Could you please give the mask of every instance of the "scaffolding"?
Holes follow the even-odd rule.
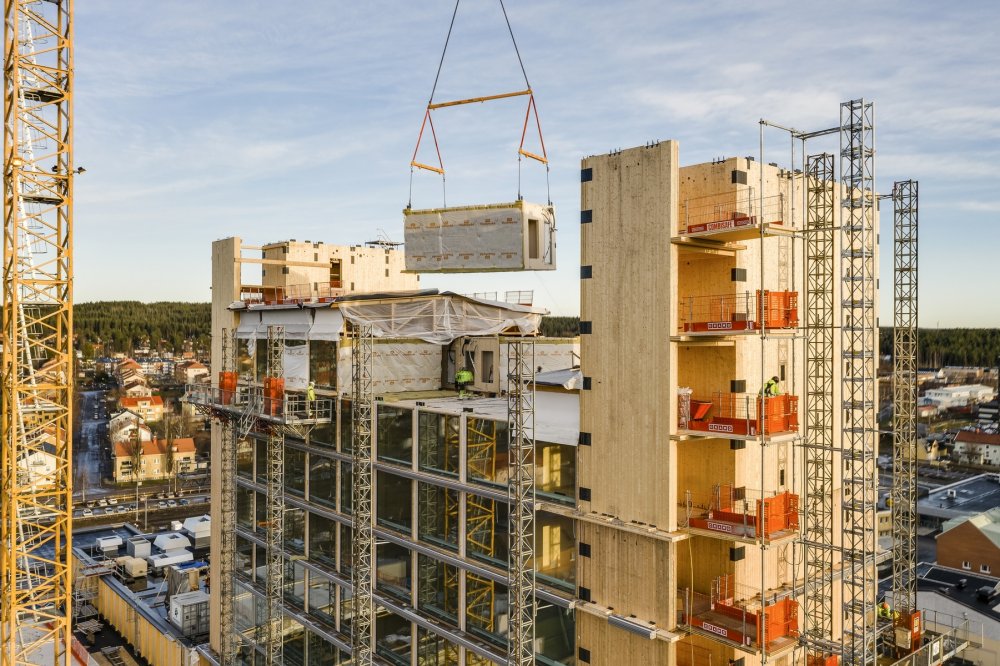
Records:
[[[353,609],[351,627],[353,663],[357,666],[371,666],[374,655],[374,532],[372,507],[373,501],[373,464],[372,424],[374,409],[373,376],[373,326],[369,323],[361,323],[354,326],[354,345],[352,359],[352,423],[353,427],[352,506],[354,521],[352,552]]]
[[[507,385],[509,440],[509,451],[513,464],[513,472],[510,476],[508,492],[512,547],[508,572],[510,608],[510,628],[508,646],[508,664],[519,666],[532,666],[535,662],[534,647],[535,573],[533,565],[534,554],[535,500],[534,467],[535,442],[534,437],[534,341],[518,339],[507,342],[508,362]]]
[[[842,206],[844,213],[841,229],[842,277],[841,339],[844,370],[842,380],[843,418],[843,543],[844,571],[842,580],[844,621],[843,656],[846,664],[860,666],[875,662],[875,607],[877,588],[875,556],[877,528],[876,521],[877,480],[876,465],[876,301],[876,202],[874,190],[874,112],[872,103],[859,99],[842,103],[840,125]]]
[[[234,619],[235,603],[235,594],[233,577],[235,569],[236,483],[236,468],[237,444],[239,440],[237,424],[233,419],[223,419],[221,423],[220,471],[221,475],[220,518],[220,550],[218,554],[219,567],[220,613],[220,660],[222,666],[235,666],[235,657],[238,649]],[[237,341],[234,333],[223,328],[221,341],[222,359],[221,389],[225,391],[236,386],[236,357]]]
[[[284,536],[284,432],[279,428],[270,428],[267,434],[267,456],[266,559],[266,590],[267,608],[266,639],[264,647],[266,666],[275,666],[282,661],[283,644],[282,637],[282,610],[284,567],[282,548]],[[267,373],[264,384],[264,402],[266,414],[274,414],[277,408],[274,401],[284,395],[284,381],[283,358],[285,345],[284,326],[272,326],[267,327]]]
[[[916,549],[917,497],[916,478],[917,318],[918,304],[917,285],[918,183],[913,180],[894,182],[892,197],[894,208],[894,317],[893,340],[893,480],[891,489],[893,549],[893,605],[904,620],[917,610],[916,577]],[[907,653],[917,646],[909,645]]]
[[[72,87],[73,15],[72,0],[5,0],[4,197],[2,347],[2,388],[0,461],[3,473],[0,574],[0,664],[33,664],[50,657],[53,664],[71,664],[72,418],[73,361],[72,354],[72,213],[74,169],[72,155]],[[48,471],[33,470],[29,460],[40,456],[51,460]]]
[[[806,218],[805,241],[806,294],[805,323],[806,392],[804,410],[805,424],[803,454],[805,485],[802,540],[803,544],[806,585],[803,600],[803,640],[818,652],[825,652],[833,646],[834,618],[833,586],[835,562],[834,531],[834,493],[835,449],[833,439],[834,412],[833,405],[834,379],[834,157],[831,153],[809,156],[806,163]]]

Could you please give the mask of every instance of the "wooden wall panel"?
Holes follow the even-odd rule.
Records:
[[[576,611],[577,646],[590,652],[589,662],[590,666],[614,666],[647,664],[652,665],[666,665],[675,663],[673,645],[663,640],[652,640],[612,626],[604,619],[582,611]],[[575,663],[585,666],[579,659]]]

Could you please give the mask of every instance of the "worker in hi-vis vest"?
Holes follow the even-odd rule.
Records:
[[[307,406],[307,413],[310,418],[313,412],[314,405],[316,400],[315,383],[314,381],[310,381],[306,392]]]
[[[765,383],[761,391],[761,395],[765,397],[774,397],[780,395],[779,378],[778,376],[774,376]]]
[[[466,368],[464,368],[457,371],[455,375],[455,384],[459,391],[459,398],[469,397],[471,395],[466,390],[467,386],[473,382],[474,378],[473,372]]]

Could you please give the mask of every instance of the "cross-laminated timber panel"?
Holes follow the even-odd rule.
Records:
[[[676,272],[672,264],[669,223],[676,210],[677,172],[677,143],[667,143],[584,159],[581,192],[583,218],[592,220],[581,225],[581,320],[591,322],[592,333],[581,336],[582,372],[585,378],[581,399],[581,430],[591,434],[592,446],[580,448],[578,464],[579,486],[589,488],[591,500],[581,502],[582,508],[670,530],[676,526],[675,493],[667,472],[673,461],[674,444],[668,439],[675,408],[674,384],[675,370],[668,341],[674,316],[671,299]]]

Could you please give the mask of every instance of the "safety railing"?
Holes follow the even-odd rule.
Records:
[[[790,329],[798,326],[798,293],[794,291],[782,291],[758,290],[734,294],[703,296],[691,296],[681,299],[679,310],[679,330],[684,333],[703,333],[714,334],[736,332],[753,332],[762,329]]]
[[[242,285],[240,293],[240,300],[248,305],[254,305],[263,304],[267,305],[329,302],[346,293],[340,280],[325,282],[316,282],[303,284],[269,287],[254,285]]]
[[[533,306],[533,290],[504,291],[501,298],[501,292],[476,292],[462,295],[479,300],[485,300],[508,303],[526,306]]]
[[[753,227],[761,223],[773,225],[784,225],[787,216],[785,195],[780,194],[764,197],[762,201],[755,193],[754,187],[743,190],[734,190],[686,199],[683,203],[678,233],[682,235],[719,233],[749,227]]]
[[[318,397],[311,400],[305,392],[279,390],[276,383],[265,381],[265,385],[249,385],[241,384],[234,387],[214,387],[204,384],[190,384],[185,386],[185,401],[198,406],[232,412],[241,412],[252,409],[258,412],[257,417],[286,424],[331,422],[334,412],[334,404],[332,399]]]
[[[797,533],[799,522],[799,496],[789,492],[764,492],[726,484],[716,484],[710,492],[685,491],[681,527],[717,532],[727,536],[769,539],[783,534],[790,535]]]
[[[743,589],[733,583],[734,575],[729,574],[720,576],[713,581],[710,595],[685,589],[681,596],[683,605],[681,620],[682,624],[702,635],[750,650],[758,650],[765,646],[770,653],[797,645],[798,629],[798,603],[790,598],[775,599],[761,606],[759,600],[751,603],[741,601],[756,593],[749,588]]]
[[[690,389],[681,387],[678,391],[678,430],[714,433],[724,436],[749,436],[774,435],[798,431],[798,397],[792,395],[762,396],[745,393],[714,392],[710,400],[694,397]]]

